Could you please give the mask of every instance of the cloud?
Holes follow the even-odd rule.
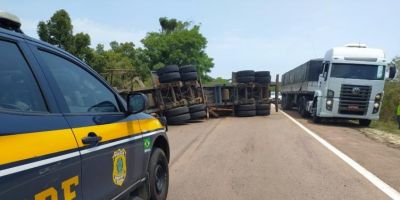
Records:
[[[141,46],[140,40],[145,37],[147,31],[141,30],[137,30],[119,27],[111,26],[113,25],[99,23],[86,18],[79,18],[71,20],[74,27],[74,33],[84,32],[91,36],[92,47],[94,47],[99,43],[103,44],[107,46],[111,41],[124,42],[133,42],[137,46]]]
[[[91,20],[87,18],[77,18],[72,20],[74,30],[73,30],[75,34],[81,32],[89,34],[91,38],[91,46],[94,47],[99,43],[104,44],[107,49],[110,41],[125,42],[133,42],[137,46],[142,46],[140,40],[146,36],[147,31],[143,30],[136,30],[127,28],[117,27],[108,24],[104,24]],[[37,31],[37,25],[40,20],[38,19],[21,19],[22,23],[22,30],[28,35],[35,38],[38,38]]]

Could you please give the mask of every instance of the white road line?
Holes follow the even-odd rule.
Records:
[[[286,113],[282,111],[281,112],[297,125],[314,138],[324,146],[340,158],[358,172],[378,188],[387,195],[391,198],[396,200],[400,200],[400,193],[387,184],[356,162],[329,143],[325,140],[323,139],[315,133],[310,130]]]

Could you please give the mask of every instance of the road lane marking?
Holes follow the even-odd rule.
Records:
[[[396,200],[400,200],[400,193],[384,182],[376,176],[370,172],[348,156],[323,139],[315,133],[307,128],[295,119],[286,113],[282,111],[281,112],[292,121],[324,146],[340,158],[363,176],[383,192],[391,198]]]

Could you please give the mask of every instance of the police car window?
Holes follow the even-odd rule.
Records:
[[[54,77],[64,97],[66,103],[71,113],[84,113],[119,112],[116,98],[114,94],[98,80],[89,73],[73,63],[67,60],[53,54],[47,52],[41,51],[41,54],[50,71]]]
[[[25,59],[16,44],[14,43],[4,41],[0,41],[0,109],[27,112],[47,112],[47,108],[44,100],[37,83]]]

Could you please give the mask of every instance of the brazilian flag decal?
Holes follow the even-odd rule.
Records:
[[[144,148],[145,152],[146,152],[151,150],[151,138],[144,138]]]

